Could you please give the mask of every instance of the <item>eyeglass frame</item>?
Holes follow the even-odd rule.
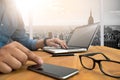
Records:
[[[80,62],[81,64],[85,69],[92,70],[95,68],[96,64],[94,63],[98,63],[99,68],[101,72],[108,76],[116,78],[120,78],[120,76],[116,76],[110,75],[104,72],[104,70],[102,70],[102,67],[101,62],[104,61],[112,62],[120,64],[120,62],[112,60],[102,53],[100,52],[94,52],[96,53],[91,53],[79,55]],[[93,67],[91,69],[84,66],[82,62],[82,58],[83,56],[87,57],[93,60]],[[88,56],[92,56],[96,55],[99,54],[103,55],[106,59],[107,60],[97,60],[91,57]]]

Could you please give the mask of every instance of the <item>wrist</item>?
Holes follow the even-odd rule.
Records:
[[[44,39],[41,39],[37,41],[36,47],[37,49],[45,47],[44,46]]]
[[[47,41],[47,40],[51,38],[45,38],[43,42],[44,44],[44,46],[48,46]]]

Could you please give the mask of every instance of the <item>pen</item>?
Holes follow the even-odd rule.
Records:
[[[56,57],[65,56],[74,56],[74,53],[60,53],[58,54],[52,54],[52,57]]]

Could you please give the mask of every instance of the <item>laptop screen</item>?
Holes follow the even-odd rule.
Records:
[[[88,48],[92,41],[96,32],[97,32],[98,23],[94,23],[96,24],[89,25],[78,27],[75,29],[71,36],[70,40],[68,42],[68,46],[77,47]]]

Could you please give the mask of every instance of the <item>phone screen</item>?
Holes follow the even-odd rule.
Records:
[[[43,74],[49,76],[59,79],[65,79],[70,77],[78,73],[79,72],[78,69],[71,68],[60,66],[55,65],[51,64],[44,63],[44,64],[41,65],[43,66],[39,65],[33,65],[28,67],[28,70],[35,71],[35,72]]]

